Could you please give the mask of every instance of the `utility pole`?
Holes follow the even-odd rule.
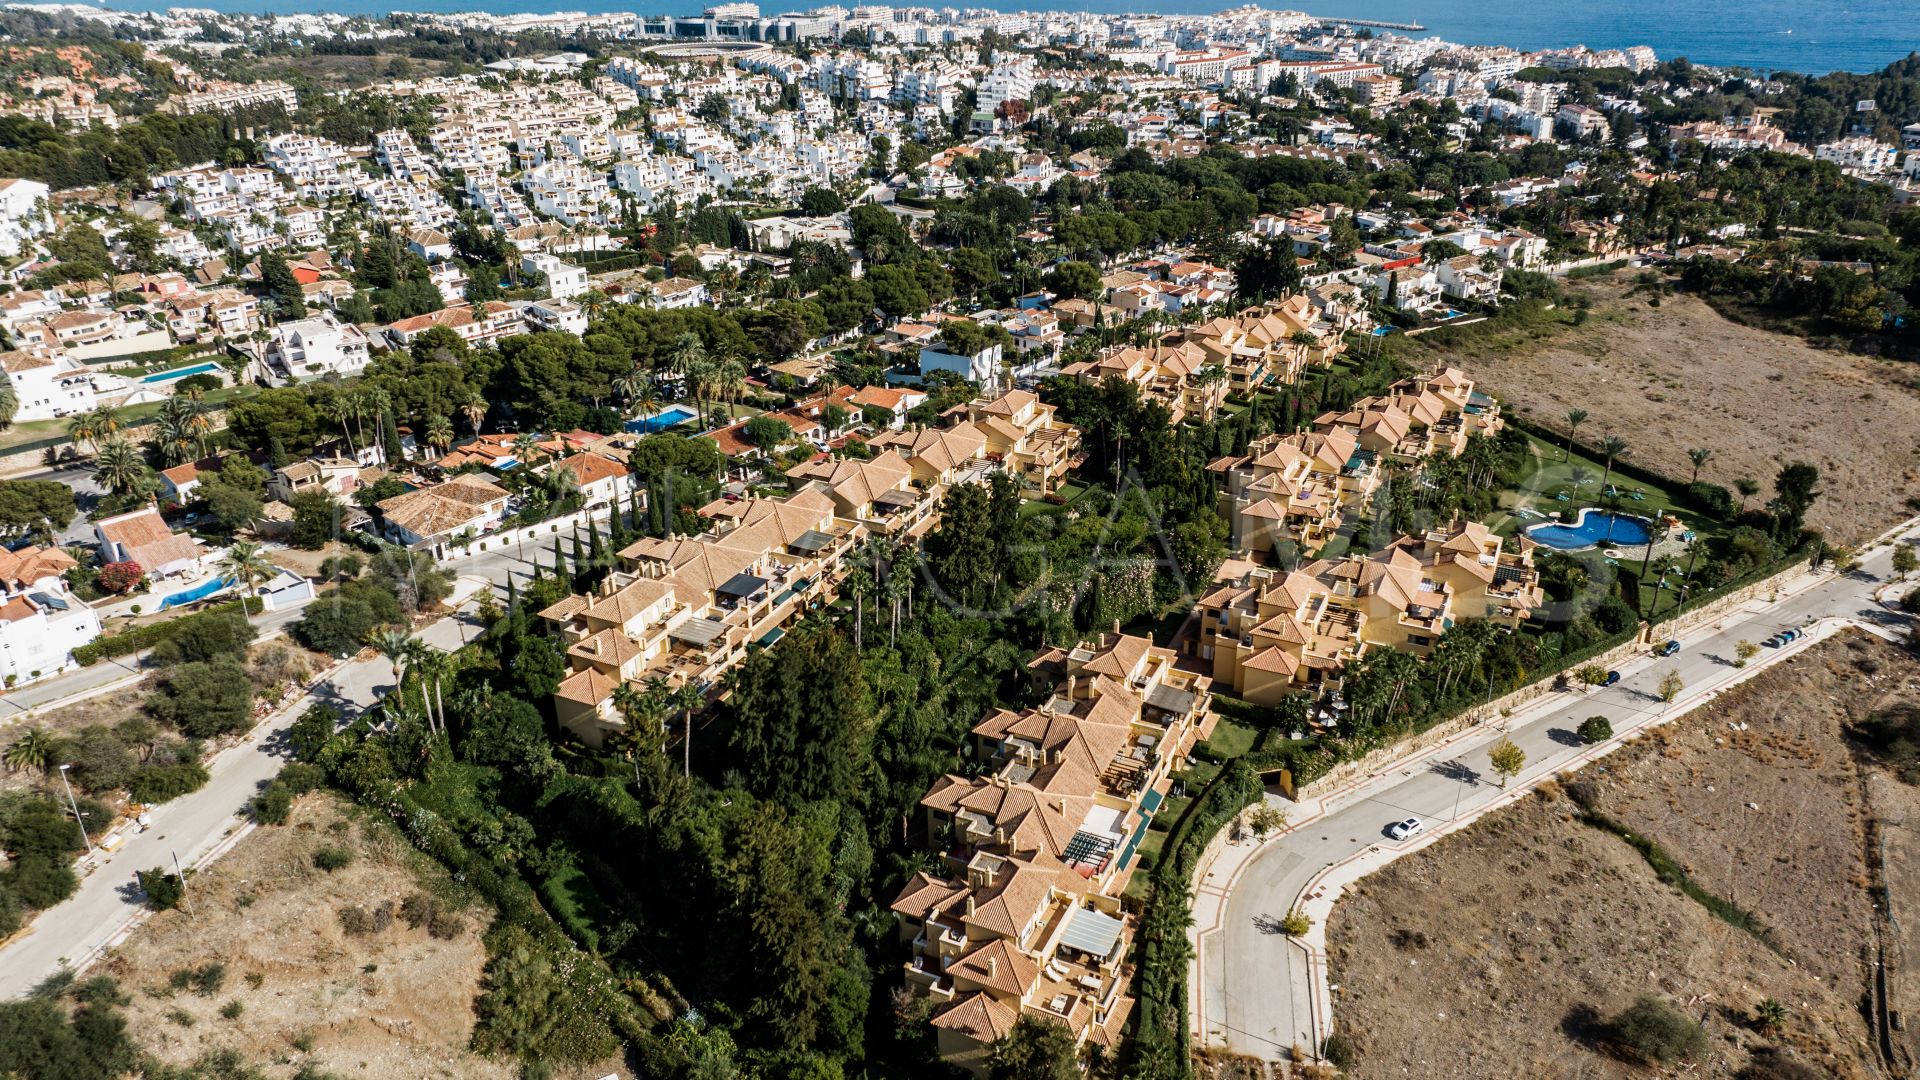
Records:
[[[170,850],[170,855],[175,866],[176,876],[180,883],[182,899],[186,906],[190,917],[194,914],[186,879],[179,863],[176,852]]]
[[[59,769],[63,784],[76,824],[79,828],[87,854],[92,855],[94,850],[68,779],[68,772],[71,764],[60,764]]]

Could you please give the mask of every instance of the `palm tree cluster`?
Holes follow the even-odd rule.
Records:
[[[157,418],[153,440],[161,457],[169,467],[206,456],[208,439],[213,430],[212,408],[205,400],[205,391],[198,388],[186,388],[165,401]]]

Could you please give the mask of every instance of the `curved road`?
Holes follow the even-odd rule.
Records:
[[[1277,932],[1276,920],[1304,900],[1326,901],[1338,884],[1330,880],[1301,895],[1321,872],[1342,863],[1339,881],[1350,880],[1494,808],[1504,795],[1578,763],[1593,752],[1573,734],[1580,721],[1597,714],[1608,717],[1619,739],[1667,711],[1695,704],[1758,670],[1775,654],[1772,649],[1742,670],[1731,666],[1737,642],[1760,642],[1783,629],[1835,618],[1880,628],[1901,621],[1874,601],[1873,592],[1890,575],[1891,545],[1874,550],[1857,572],[1843,576],[1822,572],[1788,584],[1778,603],[1755,600],[1682,638],[1683,650],[1669,660],[1644,657],[1622,666],[1620,684],[1593,693],[1553,693],[1513,715],[1504,725],[1528,757],[1523,771],[1504,792],[1488,763],[1487,748],[1501,736],[1498,724],[1476,730],[1394,764],[1386,772],[1323,798],[1321,814],[1302,820],[1302,808],[1269,793],[1268,802],[1290,810],[1299,824],[1256,849],[1227,849],[1199,887],[1196,908],[1199,947],[1196,954],[1197,1034],[1203,1044],[1272,1060],[1284,1059],[1294,1044],[1317,1050],[1329,1008],[1322,1004],[1315,1019],[1316,975],[1307,949]],[[1396,844],[1384,834],[1388,824],[1412,815],[1427,820],[1427,834]],[[1668,671],[1679,671],[1686,687],[1673,706],[1663,706],[1654,689]],[[1914,530],[1909,522],[1899,542],[1909,542]]]

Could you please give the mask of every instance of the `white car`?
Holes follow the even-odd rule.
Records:
[[[1424,821],[1416,816],[1404,820],[1396,822],[1389,826],[1387,831],[1389,836],[1395,840],[1406,840],[1424,830]]]

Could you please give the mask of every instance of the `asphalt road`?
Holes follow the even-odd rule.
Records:
[[[1309,1010],[1310,975],[1303,950],[1277,931],[1276,921],[1298,902],[1304,889],[1321,870],[1363,852],[1403,846],[1386,837],[1386,826],[1412,815],[1426,819],[1429,829],[1487,811],[1502,792],[1486,751],[1503,734],[1496,724],[1483,734],[1454,745],[1444,758],[1430,759],[1352,790],[1319,818],[1267,843],[1232,881],[1220,930],[1201,939],[1201,1030],[1206,1043],[1271,1060],[1283,1059],[1292,1045],[1316,1047]],[[1891,548],[1881,548],[1853,575],[1827,577],[1815,586],[1758,611],[1739,610],[1683,639],[1683,650],[1671,659],[1642,659],[1622,668],[1623,681],[1607,690],[1555,695],[1508,720],[1511,738],[1526,752],[1526,767],[1513,784],[1557,772],[1584,749],[1574,730],[1589,716],[1607,716],[1617,734],[1666,710],[1654,689],[1668,671],[1678,671],[1686,685],[1674,709],[1726,687],[1751,671],[1732,667],[1735,645],[1741,640],[1760,642],[1780,630],[1838,616],[1881,626],[1895,619],[1872,599],[1873,590],[1890,572]],[[1267,799],[1282,808],[1291,805],[1271,793]]]

